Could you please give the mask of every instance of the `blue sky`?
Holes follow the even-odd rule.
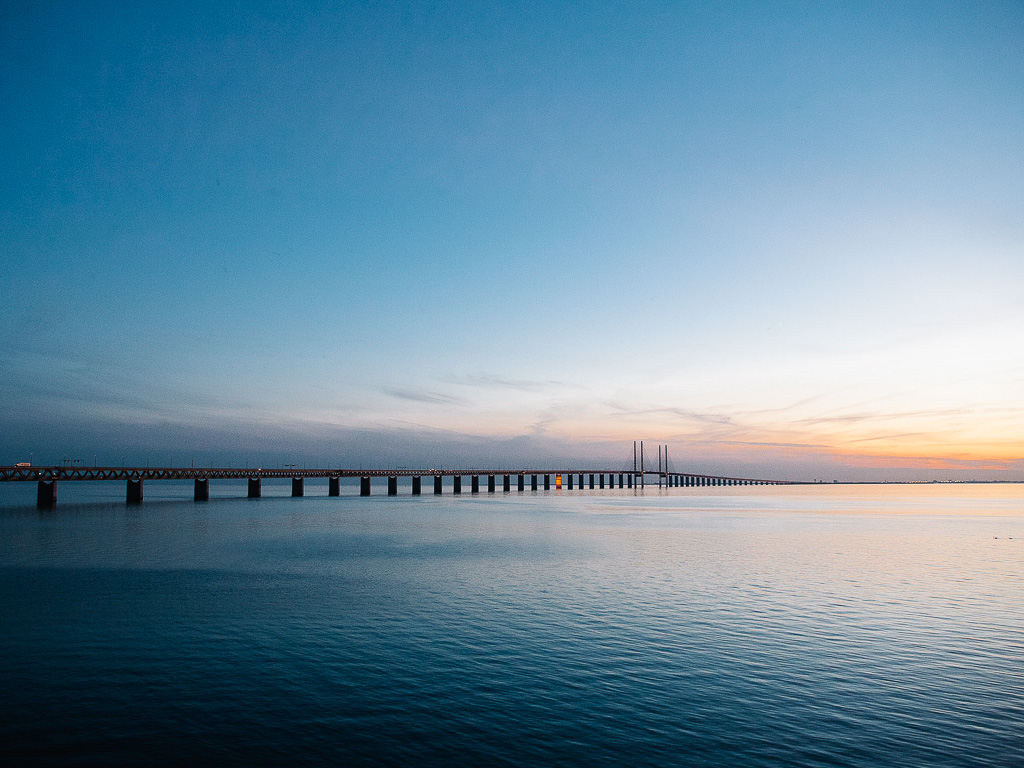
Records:
[[[0,461],[97,457],[99,461],[183,459],[415,464],[466,461],[627,460],[633,438],[670,443],[677,468],[806,478],[976,476],[1024,478],[1024,248],[1024,8],[1016,3],[463,3],[450,7],[421,3],[14,3],[0,14],[0,265]]]

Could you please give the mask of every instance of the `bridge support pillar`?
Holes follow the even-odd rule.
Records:
[[[194,481],[194,501],[200,502],[209,500],[209,478],[196,478]],[[132,497],[132,481],[129,479],[128,497],[129,495],[129,503],[139,503],[142,499],[142,488],[140,481],[138,492],[138,498],[133,500]]]
[[[248,498],[261,498],[261,478],[248,478]]]
[[[397,495],[397,476],[389,476],[387,480],[388,486],[387,495],[392,496]]]
[[[368,475],[360,478],[360,496],[371,496],[371,479]]]
[[[292,497],[300,497],[304,496],[304,477],[292,477]]]
[[[590,475],[589,473],[589,488],[594,490],[595,486],[595,476],[592,472]]]
[[[495,485],[495,475],[488,475],[487,481],[488,489],[487,487],[488,493],[495,493],[496,488]]]
[[[143,478],[134,479],[128,478],[126,486],[126,504],[140,504],[143,500]]]
[[[421,476],[412,476],[412,495],[421,495]]]
[[[605,486],[605,475],[600,473],[599,478],[599,488],[603,489]]]
[[[340,477],[329,477],[329,491],[328,495],[334,497],[340,496]]]
[[[479,493],[479,475],[471,475],[471,493]]]
[[[567,473],[567,486],[568,490],[572,490],[574,487],[574,477],[572,473]]]
[[[522,473],[517,476],[517,487],[519,492],[523,492],[525,489],[525,477]],[[533,489],[536,490],[536,474],[533,477]]]
[[[442,495],[442,475],[435,475],[433,479],[434,481],[434,495]]]
[[[628,474],[630,475],[627,475],[628,488],[632,488],[633,486],[633,479],[634,479],[632,474]]]
[[[544,490],[550,490],[550,475],[545,473],[544,478]]]
[[[459,475],[455,475],[453,478],[453,494],[461,494],[462,486],[462,477]]]
[[[503,475],[503,490],[505,493],[509,493],[511,489],[510,479],[510,475]]]
[[[37,486],[37,508],[42,509],[49,509],[55,507],[57,502],[57,480],[48,481],[40,480]]]

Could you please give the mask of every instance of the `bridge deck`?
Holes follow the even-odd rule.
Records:
[[[0,481],[94,481],[117,480],[191,480],[266,478],[319,478],[501,476],[536,475],[618,475],[638,477],[683,477],[760,484],[792,484],[792,481],[771,480],[710,475],[688,472],[645,471],[597,469],[531,468],[500,469],[486,468],[368,469],[228,468],[116,467],[43,466],[0,466]]]

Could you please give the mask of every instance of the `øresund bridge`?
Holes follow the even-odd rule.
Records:
[[[291,479],[291,496],[303,497],[306,479],[328,479],[328,496],[341,496],[341,478],[360,478],[360,496],[371,496],[371,479],[387,477],[387,495],[398,495],[398,477],[410,477],[412,495],[421,495],[423,477],[433,478],[433,494],[442,495],[445,478],[451,478],[451,493],[462,494],[462,479],[470,477],[469,492],[475,494],[481,492],[480,478],[485,478],[487,493],[496,493],[499,477],[503,494],[512,492],[512,477],[519,492],[543,490],[641,488],[656,482],[658,487],[697,487],[763,485],[791,485],[794,481],[747,478],[669,471],[667,446],[659,446],[659,469],[645,468],[642,443],[638,456],[635,450],[632,469],[582,468],[554,468],[344,469],[300,469],[294,466],[279,468],[111,467],[70,465],[36,466],[25,463],[12,466],[0,466],[0,482],[37,482],[37,507],[48,508],[56,507],[58,483],[68,481],[126,481],[126,503],[137,504],[143,502],[145,481],[162,480],[194,480],[194,501],[208,501],[211,480],[248,479],[248,498],[261,497],[263,479]]]

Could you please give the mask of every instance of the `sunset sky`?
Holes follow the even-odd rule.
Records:
[[[59,461],[371,465],[604,463],[625,469],[635,439],[669,444],[675,470],[797,479],[1024,478],[1024,7],[1018,2],[630,3],[15,2],[0,11],[0,461]]]

